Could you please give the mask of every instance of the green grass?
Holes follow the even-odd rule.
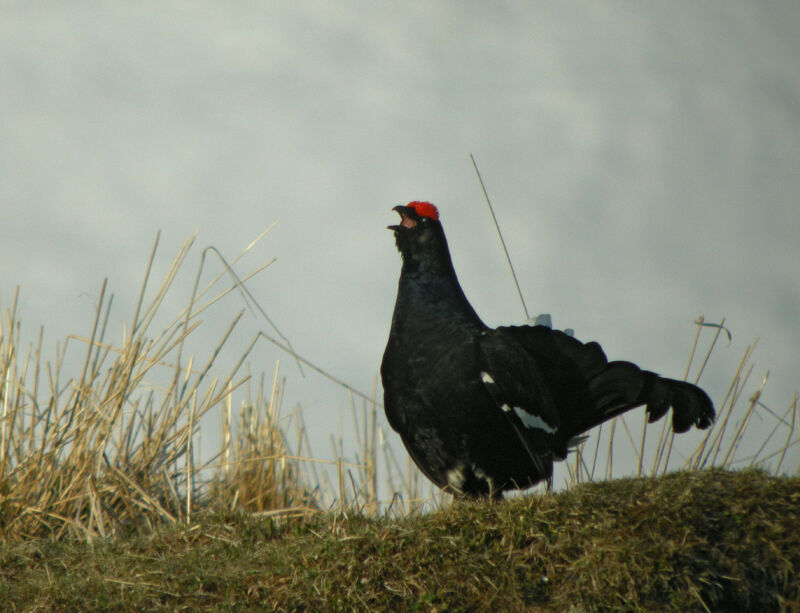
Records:
[[[0,548],[0,598],[6,611],[271,610],[344,610],[739,611],[797,611],[800,597],[800,477],[774,477],[758,471],[731,472],[712,470],[581,485],[567,492],[517,498],[502,502],[459,502],[435,512],[398,520],[322,514],[277,524],[266,517],[243,513],[203,515],[192,527],[165,526],[152,533],[82,542],[32,538]]]

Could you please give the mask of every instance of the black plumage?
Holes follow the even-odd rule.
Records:
[[[402,221],[392,227],[403,260],[391,329],[381,368],[386,415],[418,467],[433,483],[458,495],[499,497],[506,490],[527,488],[552,475],[552,461],[565,459],[568,451],[589,429],[635,407],[646,405],[650,422],[662,418],[671,406],[673,431],[684,432],[692,426],[707,428],[715,417],[712,402],[698,386],[666,378],[623,361],[608,361],[599,343],[583,343],[560,331],[541,326],[487,327],[471,307],[457,280],[437,209],[428,202],[414,202],[395,208]]]

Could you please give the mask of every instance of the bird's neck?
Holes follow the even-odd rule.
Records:
[[[408,328],[476,330],[482,330],[486,328],[468,301],[459,283],[448,254],[447,258],[412,260],[404,261],[400,277],[393,325]],[[402,321],[397,321],[399,314],[402,314]]]

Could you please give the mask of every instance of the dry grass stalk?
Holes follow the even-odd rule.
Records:
[[[228,443],[223,447],[224,470],[218,471],[210,484],[209,498],[213,505],[224,506],[231,510],[242,509],[251,512],[271,512],[283,509],[310,509],[319,508],[317,498],[301,476],[300,464],[311,459],[292,455],[285,436],[279,427],[280,415],[280,400],[283,390],[276,363],[271,389],[268,398],[264,393],[262,380],[254,401],[243,404],[238,417],[237,432],[232,431],[231,416],[226,418],[222,439]],[[224,408],[227,415],[229,406]]]

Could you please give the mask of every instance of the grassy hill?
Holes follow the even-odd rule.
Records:
[[[258,514],[203,515],[190,527],[166,527],[85,542],[32,539],[3,545],[0,551],[0,600],[5,611],[280,610],[596,611],[799,611],[800,604],[800,477],[782,478],[755,471],[735,472],[714,470],[582,485],[564,493],[516,498],[505,502],[456,503],[433,513],[400,519],[379,519],[323,513],[279,524]]]

